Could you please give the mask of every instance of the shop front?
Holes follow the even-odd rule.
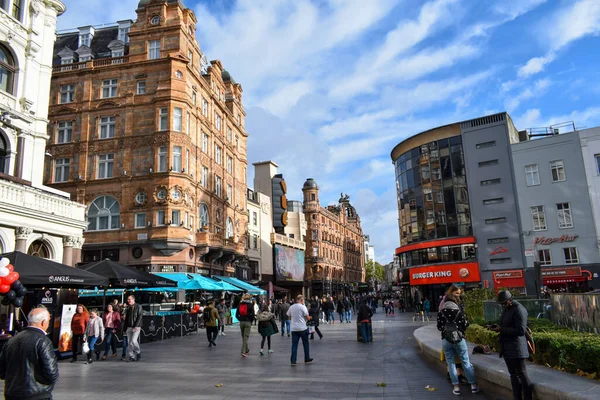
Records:
[[[442,264],[423,267],[413,267],[408,270],[410,283],[411,287],[420,286],[423,301],[427,298],[431,301],[432,305],[437,305],[440,297],[444,295],[448,287],[453,284],[467,289],[477,287],[479,287],[481,279],[478,262],[469,262],[465,263]]]
[[[526,289],[524,271],[520,269],[516,269],[512,270],[507,270],[493,271],[492,273],[494,289],[496,293],[501,289],[508,289],[517,292],[521,294],[526,294]]]
[[[579,266],[568,266],[570,267],[542,268],[542,274],[543,284],[551,290],[556,291],[562,291],[572,293],[579,293],[593,290],[592,282],[598,275],[597,267],[593,266],[583,268]]]

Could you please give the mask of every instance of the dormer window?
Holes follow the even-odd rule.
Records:
[[[64,65],[71,64],[77,61],[75,57],[78,57],[78,53],[75,52],[70,49],[65,47],[58,53],[58,57],[59,55],[61,61],[61,65]]]
[[[132,22],[131,20],[125,20],[121,21],[118,21],[118,35],[117,39],[125,44],[129,44],[129,38],[128,34],[130,31],[130,29]]]
[[[91,35],[89,34],[82,34],[84,35],[80,35],[80,46],[85,46],[90,47],[91,41]]]
[[[115,58],[118,57],[123,57],[125,54],[125,45],[123,41],[119,40],[114,40],[109,43],[107,47],[111,50],[111,57]],[[115,61],[122,62],[122,60],[112,60]],[[113,64],[115,63],[114,61]]]
[[[87,26],[78,28],[79,30],[79,43],[78,47],[84,46],[91,47],[91,43],[95,32],[93,27],[91,26]]]

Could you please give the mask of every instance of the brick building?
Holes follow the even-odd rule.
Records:
[[[53,159],[45,164],[45,183],[72,194],[74,199],[88,206],[83,263],[108,258],[153,271],[183,271],[222,275],[233,275],[236,263],[245,262],[247,226],[246,195],[246,177],[247,165],[242,88],[223,67],[220,61],[207,62],[195,37],[196,18],[193,12],[177,0],[140,0],[137,10],[137,21],[119,21],[114,26],[97,28],[85,25],[72,32],[59,35],[54,50],[54,64],[51,88],[48,149]]]
[[[310,178],[303,184],[304,204],[304,211],[308,225],[306,240],[306,280],[310,282],[312,295],[321,295],[325,293],[336,295],[349,292],[351,284],[361,282],[365,280],[364,261],[364,237],[360,222],[360,218],[355,209],[350,203],[349,196],[341,196],[337,205],[322,207],[319,202],[319,188],[314,179]]]

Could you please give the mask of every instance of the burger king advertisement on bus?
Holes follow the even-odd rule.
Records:
[[[477,282],[481,281],[479,267],[477,262],[471,262],[467,263],[460,263],[421,267],[409,268],[410,280],[410,285],[415,286],[437,284],[450,284],[460,282]]]

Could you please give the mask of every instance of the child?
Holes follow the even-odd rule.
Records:
[[[432,317],[431,316],[430,312],[431,306],[431,304],[428,298],[425,298],[424,305],[424,310],[427,317],[428,318]]]
[[[260,355],[263,356],[265,351],[263,351],[265,340],[266,340],[268,344],[268,353],[272,353],[271,346],[271,338],[270,338],[273,334],[277,333],[276,328],[277,324],[275,322],[275,315],[268,311],[268,305],[264,304],[262,307],[262,311],[258,314],[257,318],[258,324],[258,331],[262,338],[261,344]]]
[[[89,349],[87,356],[87,364],[92,364],[92,355],[94,352],[94,346],[98,339],[102,341],[104,340],[105,330],[104,325],[102,319],[98,315],[98,310],[93,308],[90,312],[90,317],[85,333],[86,339],[88,343]],[[98,358],[99,352],[97,355],[97,360]]]

